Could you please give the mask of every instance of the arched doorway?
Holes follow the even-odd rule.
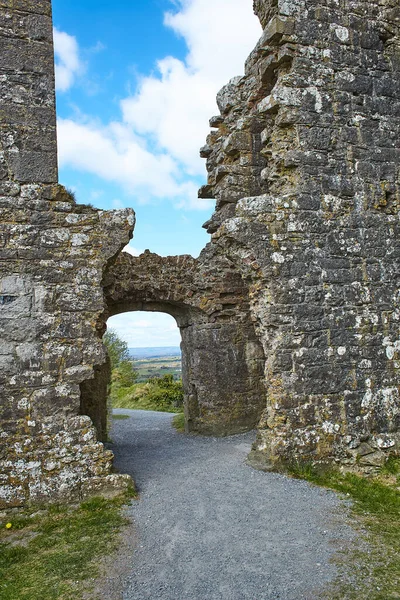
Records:
[[[106,307],[98,327],[99,332],[104,333],[106,322],[110,317],[136,311],[166,313],[175,319],[181,335],[182,369],[186,430],[207,435],[226,435],[244,432],[256,427],[265,405],[264,367],[265,357],[249,315],[248,296],[241,277],[230,263],[220,266],[217,256],[214,269],[203,269],[203,263],[189,256],[161,257],[147,251],[138,258],[122,252],[105,276],[103,283]],[[96,426],[100,439],[105,439],[104,424],[107,415],[105,382],[110,375],[104,356],[95,369],[94,379],[81,385],[81,413],[91,417]]]
[[[207,326],[207,316],[200,310],[175,301],[165,301],[135,302],[121,303],[110,308],[110,312],[108,322],[111,326],[117,316],[123,316],[135,312],[139,315],[145,315],[150,313],[172,317],[176,324],[179,335],[179,344],[181,352],[182,376],[182,381],[184,392],[184,408],[186,431],[198,430],[197,421],[199,417],[198,396],[198,384],[203,378],[201,373],[203,369],[202,362],[196,354],[193,344],[193,331]]]
[[[164,412],[180,412],[183,408],[182,363],[181,358],[181,336],[175,319],[166,313],[146,312],[137,311],[113,316],[107,321],[107,331],[103,339],[111,359],[112,366],[110,400],[110,408],[154,410]]]

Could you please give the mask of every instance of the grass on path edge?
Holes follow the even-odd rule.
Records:
[[[400,599],[400,459],[390,458],[379,474],[368,477],[347,473],[343,474],[337,471],[320,472],[310,465],[302,466],[296,465],[290,469],[292,476],[306,480],[317,485],[332,489],[352,500],[351,514],[358,526],[361,538],[364,542],[350,549],[342,556],[337,559],[338,577],[332,586],[328,589],[323,597],[330,600],[385,600]]]
[[[99,563],[103,557],[113,553],[119,545],[119,532],[128,522],[122,511],[123,506],[135,495],[132,489],[129,494],[116,499],[94,498],[82,503],[78,506],[56,505],[43,509],[34,508],[16,512],[9,512],[0,522],[0,600],[77,600],[90,592],[99,573]]]
[[[185,417],[183,413],[178,413],[173,417],[172,422],[173,427],[180,433],[184,433],[185,431]]]

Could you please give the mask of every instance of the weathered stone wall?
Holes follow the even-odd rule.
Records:
[[[87,415],[88,393],[82,395],[80,386],[94,377],[94,369],[101,369],[107,358],[101,341],[104,306],[102,279],[112,260],[129,240],[134,224],[134,211],[103,212],[77,205],[68,192],[57,183],[53,56],[50,0],[0,1],[0,158],[0,428],[0,506],[17,506],[27,502],[78,498],[109,488],[121,489],[127,482],[124,477],[110,475],[112,455],[97,441],[95,428]],[[102,408],[96,410],[101,430]]]
[[[53,46],[51,8],[51,0],[0,0],[0,96],[1,100],[0,117],[0,179],[16,180],[25,183],[33,182],[52,183],[57,182],[57,158]]]
[[[105,281],[105,291],[108,307],[107,316],[131,310],[160,311],[171,314],[177,321],[182,336],[182,375],[185,394],[185,406],[187,430],[207,434],[231,434],[255,428],[265,404],[265,391],[263,374],[265,358],[251,319],[246,285],[234,264],[225,257],[216,253],[217,248],[210,246],[205,249],[198,260],[188,256],[163,257],[147,252],[138,258],[122,253]]]
[[[275,465],[296,460],[335,461],[369,467],[382,463],[389,452],[399,450],[399,329],[398,286],[399,258],[400,76],[399,8],[397,2],[352,0],[319,2],[315,0],[259,0],[254,3],[264,28],[263,36],[246,63],[246,76],[232,80],[217,96],[221,115],[210,120],[213,130],[201,155],[206,156],[210,182],[200,193],[217,199],[216,213],[206,225],[223,253],[235,261],[249,285],[251,309],[266,356],[265,378],[268,388],[267,406],[260,424],[254,455],[261,463]]]

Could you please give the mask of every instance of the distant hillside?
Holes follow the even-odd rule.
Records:
[[[176,346],[170,347],[161,347],[129,348],[129,352],[131,357],[136,359],[149,358],[165,357],[174,356],[180,356],[181,352],[180,347]]]

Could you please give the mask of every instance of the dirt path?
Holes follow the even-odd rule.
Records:
[[[116,412],[130,414],[130,419],[115,422],[113,436],[117,469],[133,475],[140,492],[140,500],[134,502],[128,513],[134,522],[136,543],[127,556],[119,555],[129,573],[123,577],[123,590],[116,597],[126,600],[286,600],[317,599],[319,590],[336,576],[336,571],[330,561],[334,553],[347,544],[355,535],[346,523],[346,509],[335,494],[280,475],[256,471],[244,463],[252,442],[253,433],[219,439],[177,434],[171,426],[171,414],[122,410]]]

